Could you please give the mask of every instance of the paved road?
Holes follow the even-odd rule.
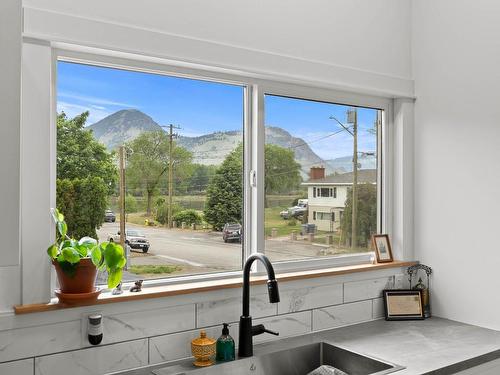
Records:
[[[127,227],[140,229],[150,242],[151,246],[148,254],[132,253],[132,264],[177,264],[183,266],[184,272],[203,272],[241,269],[241,243],[223,243],[221,232],[213,232],[172,229],[167,229],[163,227],[148,227],[127,223]],[[281,239],[266,240],[266,253],[272,261],[287,260],[302,258],[317,257],[319,252],[324,247],[309,244],[299,241],[292,242]],[[98,231],[99,241],[106,241],[110,235],[118,232],[120,223],[105,223]]]

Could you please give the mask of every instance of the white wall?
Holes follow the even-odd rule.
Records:
[[[13,286],[9,288],[4,288],[0,292],[0,312],[20,302],[20,290],[21,286],[20,273],[20,233],[19,229],[20,211],[20,157],[21,79],[21,33],[22,29],[21,16],[21,0],[2,0],[0,4],[0,142],[0,210],[2,218],[0,222],[0,238],[7,239],[8,243],[0,250],[0,284]]]
[[[278,0],[267,2],[230,1],[224,0],[215,2],[197,1],[149,1],[147,6],[140,2],[129,0],[70,2],[64,1],[24,0],[24,35],[40,39],[157,57],[227,69],[233,69],[262,75],[269,74],[276,78],[352,91],[390,96],[413,96],[413,83],[410,77],[410,0],[350,1],[346,0],[301,2]]]
[[[24,6],[50,10],[88,18],[96,19],[210,41],[309,60],[317,61],[410,79],[410,47],[409,0],[315,0],[306,2],[297,0],[259,0],[255,1],[237,0],[206,1],[202,0],[176,0],[172,1],[154,0],[143,2],[132,0],[88,1],[44,0],[23,0]]]
[[[413,2],[413,61],[417,100],[415,110],[415,243],[417,259],[432,266],[434,270],[433,299],[434,313],[441,316],[500,330],[500,306],[498,272],[500,264],[499,238],[500,212],[500,169],[498,165],[500,144],[500,3],[495,1],[418,0]]]
[[[21,108],[20,104],[21,82],[21,5],[20,0],[6,0],[0,2],[0,111],[1,115],[0,124],[0,198],[0,210],[2,217],[8,219],[0,224],[0,238],[8,238],[10,251],[2,252],[0,259],[0,266],[14,266],[19,264],[19,210],[20,162],[19,158],[20,142],[20,126]]]

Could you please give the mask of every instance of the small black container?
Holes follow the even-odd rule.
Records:
[[[98,314],[94,314],[96,315],[90,315],[88,318],[88,339],[89,343],[93,345],[97,345],[101,343],[103,338],[102,319],[102,315]]]

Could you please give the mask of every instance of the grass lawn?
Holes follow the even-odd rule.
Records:
[[[130,223],[140,225],[145,225],[145,221],[147,218],[150,222],[152,221],[156,223],[156,222],[152,216],[147,216],[145,212],[135,212],[137,213],[132,213],[126,214],[127,222],[128,223]],[[120,219],[120,215],[118,212],[116,215],[116,219],[119,223]]]
[[[165,274],[169,274],[181,270],[181,266],[169,265],[136,265],[128,267],[128,271],[134,274],[143,275],[150,275]]]
[[[270,208],[265,208],[265,236],[271,236],[272,227],[277,229],[278,236],[282,236],[289,235],[292,231],[296,231],[298,235],[301,228],[301,221],[294,219],[285,220],[279,216],[279,212],[286,208],[280,207],[274,207]],[[295,225],[289,225],[294,223],[295,221]]]

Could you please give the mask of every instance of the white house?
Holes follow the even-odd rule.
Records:
[[[348,188],[352,186],[353,178],[353,173],[351,172],[329,176],[325,176],[325,167],[312,167],[310,171],[310,179],[301,185],[308,187],[308,223],[315,224],[318,230],[329,231],[336,231],[340,224],[347,197]],[[377,176],[375,169],[358,170],[358,183],[371,183],[375,184]]]

